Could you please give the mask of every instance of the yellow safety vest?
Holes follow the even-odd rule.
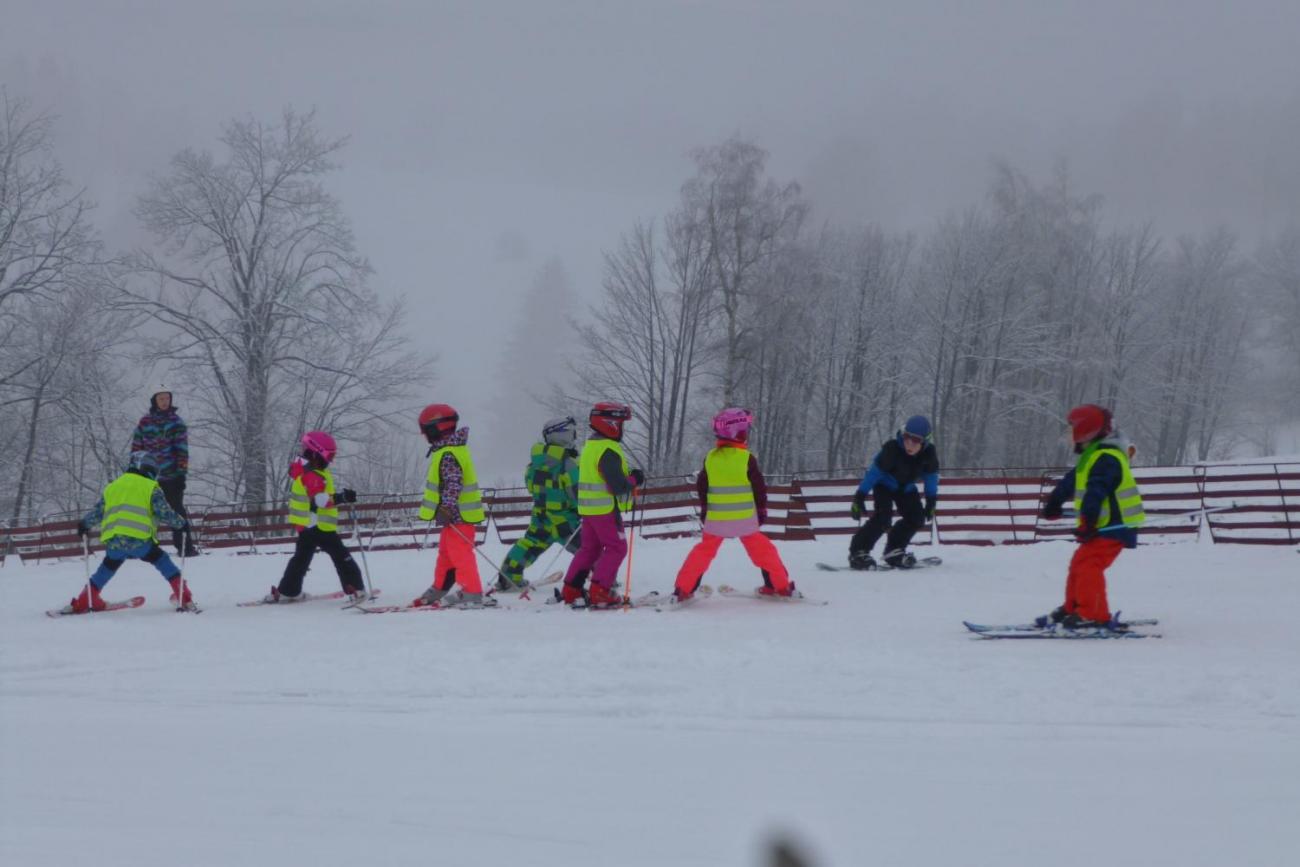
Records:
[[[749,453],[746,449],[731,447],[716,447],[707,454],[704,465],[708,481],[706,496],[707,519],[711,521],[738,521],[753,517],[757,514],[754,493],[748,477]]]
[[[303,474],[294,479],[291,488],[289,503],[289,523],[294,526],[309,527],[312,523],[312,511],[309,495],[302,480],[306,473],[315,472],[325,480],[325,491],[330,497],[330,506],[320,507],[315,510],[317,529],[332,532],[337,530],[338,516],[337,506],[333,504],[333,496],[335,488],[331,473],[328,469],[314,470],[305,468]]]
[[[1120,463],[1122,470],[1122,480],[1114,495],[1120,512],[1118,518],[1111,513],[1109,496],[1103,499],[1098,517],[1097,530],[1120,524],[1132,528],[1140,527],[1144,521],[1144,510],[1140,493],[1126,454],[1114,446],[1091,446],[1083,452],[1076,467],[1074,505],[1079,526],[1083,523],[1082,502],[1091,470],[1102,454],[1113,455]]]
[[[599,464],[602,456],[609,449],[618,455],[624,475],[628,473],[628,464],[620,443],[613,440],[593,438],[586,441],[580,457],[578,491],[578,511],[580,516],[597,516],[613,512],[616,502],[614,497],[599,470]],[[626,512],[631,509],[631,497],[625,501],[621,500],[616,503],[620,511]]]
[[[461,467],[463,476],[463,483],[457,503],[462,519],[468,523],[482,523],[486,518],[482,503],[482,496],[478,483],[475,469],[468,447],[463,446],[446,446],[438,449],[432,455],[419,516],[420,520],[432,520],[441,501],[440,486],[440,465],[444,454],[451,454]]]
[[[128,471],[110,484],[104,490],[104,513],[101,525],[101,541],[105,542],[118,536],[151,541],[155,539],[157,524],[152,507],[152,494],[159,487],[153,479]]]

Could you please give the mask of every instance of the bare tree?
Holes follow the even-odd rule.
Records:
[[[382,309],[366,286],[372,268],[356,249],[350,225],[340,205],[321,183],[346,140],[323,137],[312,111],[302,115],[288,108],[276,124],[245,118],[227,123],[221,136],[225,159],[187,148],[172,160],[171,171],[138,201],[137,215],[158,240],[156,251],[140,251],[134,258],[134,281],[123,291],[127,302],[167,326],[170,336],[152,355],[179,365],[210,402],[199,422],[215,433],[226,464],[225,481],[231,494],[256,503],[270,498],[272,469],[302,425],[330,424],[344,432],[392,411],[403,384],[428,373],[428,363],[404,356],[395,334],[401,307]]]
[[[712,278],[716,283],[725,326],[721,396],[723,405],[735,405],[740,391],[744,348],[747,338],[748,306],[762,302],[754,294],[774,256],[783,246],[796,240],[808,209],[797,183],[780,184],[764,175],[768,153],[753,143],[734,136],[721,145],[699,150],[694,155],[698,173],[683,186],[683,203],[707,234]]]

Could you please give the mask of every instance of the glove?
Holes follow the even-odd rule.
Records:
[[[83,522],[78,522],[76,529],[77,535],[80,537],[88,536],[90,528]]]
[[[759,524],[762,525],[767,523],[767,510],[758,510],[757,515]]]
[[[1056,520],[1062,518],[1062,509],[1059,504],[1047,503],[1042,510],[1042,517],[1047,520]]]
[[[186,489],[187,483],[186,479],[188,478],[183,473],[177,477],[177,486],[182,495]]]
[[[865,509],[865,498],[859,490],[854,497],[850,509],[850,515],[856,521],[860,521]]]
[[[937,497],[927,497],[925,501],[924,517],[927,524],[931,523],[934,519],[936,507]]]
[[[357,500],[357,494],[354,489],[345,488],[335,493],[335,499],[337,503],[355,503]]]
[[[633,482],[634,486],[639,487],[644,486],[646,477],[644,473],[641,469],[637,468],[631,470],[628,475],[629,479]]]
[[[1096,537],[1099,534],[1093,519],[1084,518],[1081,523],[1074,531],[1075,538],[1079,542],[1085,542]]]

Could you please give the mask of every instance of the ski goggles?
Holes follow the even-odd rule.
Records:
[[[902,436],[904,444],[912,444],[919,447],[925,445],[927,438],[908,432],[904,432]]]

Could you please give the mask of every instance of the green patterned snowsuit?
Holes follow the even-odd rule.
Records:
[[[523,571],[553,544],[567,542],[570,551],[576,550],[581,541],[575,533],[579,526],[576,495],[578,469],[573,452],[560,445],[549,445],[539,442],[532,446],[530,463],[525,472],[526,485],[534,501],[531,522],[524,536],[511,547],[502,566],[504,577],[517,586],[524,585]]]

